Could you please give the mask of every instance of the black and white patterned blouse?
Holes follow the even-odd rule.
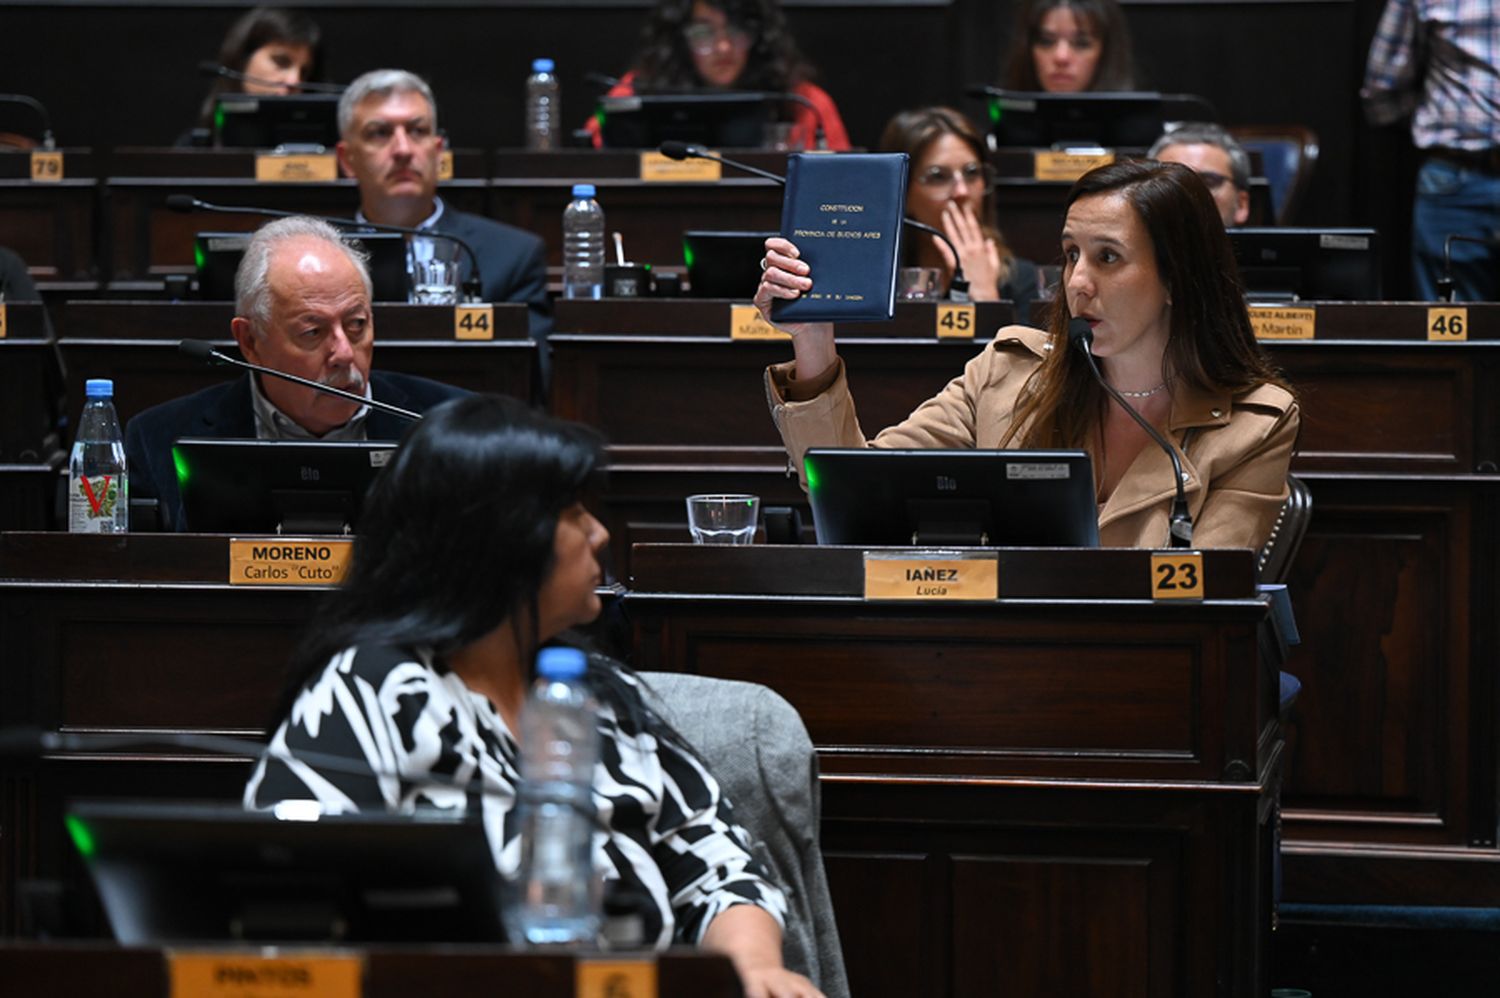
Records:
[[[264,809],[284,800],[316,800],[328,812],[382,809],[403,814],[427,807],[462,810],[478,799],[497,868],[506,877],[514,876],[520,857],[519,823],[512,812],[519,780],[517,743],[489,699],[469,689],[453,672],[435,668],[429,652],[385,647],[363,647],[336,654],[313,684],[302,691],[246,785],[245,806]],[[654,910],[643,911],[646,943],[660,948],[675,943],[697,944],[714,916],[737,903],[758,904],[784,925],[787,900],[749,853],[747,833],[733,823],[729,804],[702,763],[681,747],[628,727],[605,705],[600,716],[601,756],[594,778],[594,797],[600,819],[594,842],[594,863],[606,879],[652,899]],[[368,774],[322,771],[297,757],[300,751],[363,760]],[[458,788],[476,779],[484,792],[470,796]],[[437,773],[441,784],[424,781]]]

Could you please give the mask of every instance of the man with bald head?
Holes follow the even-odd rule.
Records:
[[[253,236],[235,277],[236,313],[230,328],[244,358],[252,363],[418,412],[463,392],[440,383],[408,375],[371,372],[374,338],[370,279],[364,256],[325,223],[296,216],[267,224]],[[187,437],[349,441],[399,439],[408,420],[277,378],[251,374],[148,409],[131,419],[125,431],[133,497],[157,497],[163,528],[184,530],[171,448],[176,440]]]

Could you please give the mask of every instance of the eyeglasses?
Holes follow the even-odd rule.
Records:
[[[967,187],[982,185],[987,181],[987,168],[979,162],[970,162],[957,169],[941,166],[932,166],[917,176],[917,182],[924,191],[934,197],[945,196],[953,190],[960,178]]]
[[[747,48],[751,42],[751,34],[744,29],[733,25],[720,27],[702,22],[695,22],[683,29],[683,37],[691,49],[698,54],[710,54],[721,40],[726,41],[734,48]]]

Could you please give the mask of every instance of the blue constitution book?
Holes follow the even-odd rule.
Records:
[[[780,235],[794,243],[809,266],[814,287],[795,301],[773,300],[771,317],[778,322],[867,321],[891,319],[894,311],[901,231],[910,157],[903,153],[884,154],[793,154],[789,156]]]

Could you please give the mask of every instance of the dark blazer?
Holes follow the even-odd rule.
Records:
[[[552,306],[547,291],[547,275],[544,243],[539,237],[527,231],[486,218],[458,211],[446,203],[435,229],[463,240],[472,246],[479,263],[483,299],[487,302],[524,302],[528,307],[530,332],[533,339],[541,343],[552,330]],[[465,253],[462,274],[466,278],[470,270]]]
[[[187,436],[221,439],[254,439],[256,435],[251,389],[248,375],[147,409],[128,421],[125,436],[131,498],[156,498],[162,530],[182,530],[181,503],[171,451],[172,443]],[[420,413],[445,400],[465,395],[465,391],[428,379],[396,373],[371,372],[373,398]],[[397,441],[411,422],[401,417],[371,409],[366,422],[367,438],[374,441]]]

